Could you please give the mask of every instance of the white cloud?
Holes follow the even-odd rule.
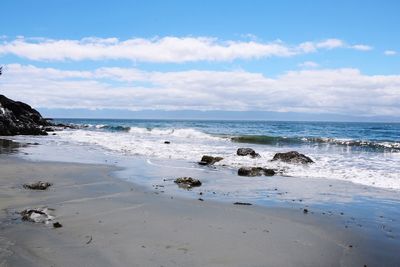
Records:
[[[353,45],[350,47],[356,50],[363,51],[369,51],[373,49],[372,47],[367,45],[361,44],[355,44],[357,45]]]
[[[306,61],[304,62],[299,64],[300,67],[307,68],[315,68],[319,67],[319,64],[315,62],[311,61]]]
[[[358,115],[391,115],[398,116],[400,112],[400,75],[363,75],[358,69],[332,69],[291,71],[274,78],[269,78],[262,74],[242,71],[200,71],[196,70],[175,72],[152,72],[126,68],[101,68],[91,71],[69,71],[14,64],[6,66],[6,72],[0,81],[2,92],[12,98],[28,102],[37,107],[60,108],[106,108],[138,110],[143,109],[155,109],[240,110],[292,111],[297,112],[325,112]]]
[[[344,47],[345,45],[345,44],[342,40],[336,39],[327,39],[327,40],[317,43],[316,46],[318,48],[332,49],[337,48]]]
[[[393,50],[388,50],[384,51],[384,54],[388,56],[392,56],[397,54],[397,52]]]
[[[263,43],[255,40],[245,41],[222,41],[215,38],[205,37],[167,37],[147,39],[141,38],[134,38],[126,40],[120,40],[116,38],[98,38],[92,37],[79,40],[57,40],[41,38],[25,38],[21,36],[13,40],[0,42],[0,55],[15,55],[19,57],[37,61],[58,61],[69,60],[73,61],[92,60],[122,59],[142,62],[175,63],[202,61],[231,61],[237,59],[250,59],[272,57],[286,57],[315,52],[321,49],[348,48],[362,50],[370,49],[365,45],[347,45],[344,41],[337,39],[329,39],[318,42],[306,42],[296,45],[289,45],[279,41]]]

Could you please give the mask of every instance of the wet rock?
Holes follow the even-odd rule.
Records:
[[[22,102],[12,100],[0,94],[0,135],[6,136],[15,135],[48,135],[44,128],[50,126],[53,124],[42,117],[40,113],[28,105]]]
[[[260,167],[241,167],[240,169],[239,167],[238,174],[240,176],[250,176],[248,177],[260,176],[264,175],[267,176],[271,176],[275,175],[275,170],[271,169],[264,168]]]
[[[36,209],[26,209],[21,212],[20,213],[21,216],[23,221],[28,221],[38,223],[43,223],[47,224],[51,221],[54,220],[54,215],[53,217],[50,213],[50,209],[46,208],[38,208]]]
[[[38,181],[38,182],[30,184],[24,184],[23,187],[27,189],[36,190],[45,190],[52,185],[51,183],[47,182]]]
[[[216,157],[205,155],[201,158],[201,161],[197,163],[199,163],[201,165],[211,165],[215,164],[215,163],[220,161],[224,159],[221,157]]]
[[[252,158],[256,158],[261,156],[257,153],[251,148],[239,148],[237,151],[237,155],[240,156],[248,156],[248,155],[252,157]]]
[[[183,188],[189,188],[201,186],[201,184],[202,184],[200,180],[190,177],[181,177],[174,180],[174,182],[179,186]]]
[[[62,224],[58,222],[54,222],[56,223],[53,223],[53,227],[56,228],[61,228],[62,226]]]
[[[296,163],[305,164],[314,163],[314,161],[310,158],[296,151],[289,151],[291,152],[281,153],[276,153],[273,158],[272,161],[276,161],[279,160],[288,163]]]

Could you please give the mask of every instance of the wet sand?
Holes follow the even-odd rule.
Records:
[[[160,194],[160,190],[150,190],[116,178],[112,175],[116,168],[104,165],[26,161],[11,155],[0,155],[0,266],[365,266],[400,266],[400,257],[396,253],[397,248],[356,230],[343,228],[339,218],[332,216],[328,218],[296,209],[273,208],[254,206],[241,206],[213,201],[181,198]],[[22,222],[16,212],[25,209],[45,206],[54,209],[55,220],[64,226],[56,229],[50,225]],[[35,191],[24,189],[21,185],[40,180],[50,182],[54,185],[45,191]]]

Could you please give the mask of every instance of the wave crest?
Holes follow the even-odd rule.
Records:
[[[236,136],[231,138],[232,142],[242,143],[259,144],[280,146],[283,145],[315,144],[319,145],[320,144],[345,146],[358,148],[367,149],[375,151],[394,152],[400,152],[400,143],[398,142],[383,141],[381,142],[372,141],[341,139],[330,138],[316,137],[282,137],[278,136],[256,135],[245,135],[241,136]]]

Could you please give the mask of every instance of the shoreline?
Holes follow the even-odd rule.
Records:
[[[0,155],[2,168],[0,172],[1,190],[1,246],[0,263],[5,266],[78,266],[84,264],[88,266],[271,266],[365,266],[392,266],[400,260],[390,243],[374,239],[373,235],[365,236],[355,228],[343,229],[338,216],[323,217],[317,214],[305,214],[300,210],[286,208],[251,206],[240,206],[209,200],[203,201],[159,194],[154,190],[145,188],[115,177],[116,168],[111,166],[53,162],[32,162],[21,159],[16,156]],[[64,227],[55,230],[46,225],[19,221],[12,212],[28,207],[47,206],[55,209],[56,218]],[[37,179],[45,180],[55,184],[45,192],[33,192],[21,188],[21,184]]]

